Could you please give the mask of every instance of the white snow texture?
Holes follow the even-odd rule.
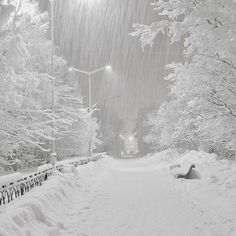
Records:
[[[99,161],[76,168],[66,165],[63,174],[56,172],[40,187],[36,188],[24,196],[0,208],[0,236],[44,236],[48,235],[53,236],[99,235],[104,236],[112,235],[123,236],[181,236],[219,236],[236,235],[236,216],[235,212],[236,198],[236,165],[229,161],[217,161],[215,155],[202,152],[190,151],[181,156],[171,149],[145,158],[129,160],[119,160],[107,157]],[[199,179],[186,180],[174,178],[168,166],[182,162],[186,160],[195,163]]]

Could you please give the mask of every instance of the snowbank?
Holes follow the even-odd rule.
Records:
[[[45,171],[53,168],[53,165],[51,164],[45,164],[43,165],[38,167],[37,170],[38,171]]]
[[[202,181],[200,181],[203,185],[207,185],[208,188],[215,189],[218,193],[223,194],[227,194],[227,192],[233,190],[232,194],[236,193],[236,162],[227,160],[218,160],[216,155],[203,152],[193,151],[188,152],[171,163],[171,165],[180,163],[178,164],[182,165],[186,161],[196,164],[196,170],[200,173]]]
[[[176,150],[172,149],[166,149],[168,150],[164,150],[160,152],[154,153],[153,155],[149,156],[147,156],[148,161],[151,162],[158,164],[161,163],[168,163],[172,162],[178,158],[179,157],[179,153]]]
[[[20,201],[15,201],[1,208],[0,219],[0,236],[15,235],[48,235],[48,231],[53,232],[53,230],[58,228],[61,229],[63,228],[63,222],[61,222],[60,217],[61,214],[65,214],[71,206],[69,199],[70,195],[74,191],[78,190],[78,186],[75,185],[77,176],[71,174],[69,175],[63,175],[56,172],[42,187],[38,188],[21,198]],[[73,185],[74,189],[71,189]]]
[[[12,202],[0,208],[0,236],[19,236],[24,235],[39,236],[46,235],[55,236],[59,234],[66,235],[66,231],[64,234],[64,224],[63,220],[66,219],[73,210],[74,202],[86,202],[82,199],[88,194],[87,188],[89,180],[95,175],[99,168],[103,165],[104,161],[102,160],[96,162],[97,166],[92,163],[76,168],[71,165],[64,165],[64,175],[57,171],[55,171],[48,181],[44,182],[42,186],[34,189],[27,194]]]
[[[164,151],[154,154],[147,159],[149,164],[156,165],[164,165],[168,168],[165,169],[166,172],[167,170],[171,171],[169,167],[174,166],[182,165],[185,161],[195,164],[196,170],[201,175],[201,180],[192,181],[188,181],[185,183],[197,183],[203,186],[207,186],[208,189],[212,189],[219,194],[227,194],[235,196],[236,192],[236,161],[232,161],[224,159],[219,161],[216,154],[211,154],[201,151],[188,151],[180,155],[176,150],[170,149]]]
[[[169,170],[169,175],[172,179],[173,186],[178,189],[186,200],[192,202],[193,205],[199,208],[199,211],[204,212],[204,214],[208,214],[212,221],[212,232],[214,232],[215,225],[221,226],[223,234],[220,232],[215,232],[214,236],[217,235],[221,236],[230,235],[236,235],[236,216],[235,212],[236,202],[236,161],[222,160],[217,159],[217,155],[203,152],[193,151],[189,151],[181,155],[174,150],[168,150],[163,152],[155,154],[150,157],[150,162],[159,165],[164,163],[168,168],[164,169],[167,173]],[[180,165],[187,161],[195,164],[195,169],[201,178],[188,180],[182,179],[175,179],[171,174],[170,166],[181,164]]]
[[[55,164],[58,165],[62,165],[71,163],[75,162],[84,161],[88,160],[88,157],[84,156],[84,158],[82,155],[81,157],[77,157],[73,158],[60,161]],[[89,157],[89,159],[92,158],[90,159],[95,158],[100,156],[105,157],[107,156],[103,153],[98,153],[96,154],[92,155],[94,156]]]
[[[22,179],[23,177],[24,176],[20,173],[14,173],[12,174],[11,174],[3,176],[0,177],[0,187],[7,185],[5,186],[7,186],[11,183],[16,182],[18,180]]]
[[[202,165],[209,165],[216,162],[217,158],[217,155],[215,154],[211,154],[201,151],[191,151],[187,152],[175,161],[181,164],[187,161],[197,164]]]

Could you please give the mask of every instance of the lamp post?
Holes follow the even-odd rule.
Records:
[[[89,109],[91,112],[92,108],[92,86],[91,79],[93,75],[104,70],[108,70],[108,71],[112,69],[111,65],[107,65],[107,66],[99,68],[99,69],[94,70],[90,72],[82,70],[72,67],[69,68],[69,71],[74,71],[84,74],[88,76],[88,81],[89,97]]]
[[[89,98],[89,111],[93,110],[92,109],[92,86],[91,79],[92,75],[93,75],[104,70],[110,70],[112,69],[111,65],[106,65],[108,66],[102,67],[100,68],[89,72],[87,71],[82,70],[72,67],[69,68],[69,71],[74,71],[84,74],[88,76]],[[89,157],[91,154],[92,149],[91,151],[92,140],[91,133],[91,128],[89,134],[89,140],[88,151]]]
[[[54,7],[55,0],[50,0],[51,6],[51,75],[54,79]],[[57,158],[56,150],[55,137],[55,124],[53,120],[52,125],[52,142],[51,159],[51,163],[53,164],[56,162]],[[52,113],[54,116],[55,110],[55,83],[53,78],[51,81],[52,89]]]

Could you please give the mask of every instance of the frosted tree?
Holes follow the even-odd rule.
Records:
[[[70,131],[74,131],[75,127],[74,124],[79,122],[81,123],[95,126],[96,122],[87,111],[85,116],[82,98],[69,83],[68,69],[65,60],[55,55],[55,78],[50,77],[49,73],[51,64],[50,57],[50,42],[47,38],[48,24],[48,17],[46,13],[41,13],[38,8],[37,4],[33,1],[24,0],[26,1],[10,1],[1,3],[1,9],[7,7],[10,9],[3,19],[1,17],[0,56],[0,84],[1,88],[0,103],[1,120],[0,131],[0,153],[5,156],[11,154],[15,150],[19,150],[22,146],[30,148],[37,148],[44,151],[50,151],[49,144],[52,139],[51,133],[53,128],[52,123],[54,123],[54,130],[57,140],[61,139]],[[51,90],[51,80],[55,79],[55,112],[56,113],[52,113]],[[95,130],[92,137],[96,140],[96,134]],[[84,130],[84,134],[88,131]]]
[[[153,23],[149,26],[137,24],[134,25],[136,31],[131,35],[137,37],[141,40],[143,48],[147,45],[152,45],[155,38],[159,33],[167,33],[170,37],[173,43],[177,41],[184,41],[184,47],[183,53],[184,57],[184,62],[167,66],[173,72],[166,78],[171,81],[171,90],[170,94],[173,101],[160,113],[176,112],[180,114],[174,121],[169,120],[169,123],[174,122],[174,128],[171,137],[171,143],[184,140],[199,146],[202,141],[215,148],[220,146],[222,150],[235,150],[236,114],[236,86],[235,82],[236,70],[236,32],[234,26],[236,22],[236,3],[232,0],[221,1],[201,0],[178,0],[174,1],[168,0],[160,0],[152,4],[155,10],[163,17],[162,21]],[[162,127],[162,132],[165,132],[166,127]],[[211,132],[216,129],[220,132]],[[176,108],[172,107],[173,102]],[[173,116],[166,116],[167,119]]]
[[[134,129],[133,132],[137,141],[138,149],[138,155],[143,156],[153,151],[153,147],[150,145],[148,144],[151,142],[146,142],[145,138],[150,132],[153,125],[148,122],[149,114],[151,114],[156,110],[155,107],[151,106],[152,107],[144,107],[139,110],[136,120],[136,124]]]
[[[93,115],[94,111],[89,112],[87,109],[79,109],[79,113],[80,117],[77,121],[73,123],[72,127],[63,134],[64,135],[62,139],[57,141],[56,143],[57,149],[57,153],[61,156],[71,157],[75,157],[79,155],[81,155],[85,156],[93,152],[101,142],[98,138],[98,134],[99,126],[97,120]]]
[[[43,59],[41,51],[48,49],[45,46],[49,44],[45,37],[47,26],[45,19],[45,15],[38,12],[36,4],[29,1],[10,1],[9,5],[11,6],[12,11],[1,28],[1,39],[0,43],[1,55],[1,83],[2,94],[1,103],[3,115],[3,120],[1,128],[6,132],[1,132],[2,136],[0,141],[5,142],[4,146],[5,150],[0,150],[6,152],[10,152],[15,149],[20,145],[25,143],[42,148],[41,139],[49,139],[50,137],[47,131],[51,127],[49,123],[53,118],[49,108],[43,110],[42,95],[44,91],[40,89],[41,79],[40,75],[43,69],[39,67],[43,64],[40,60],[45,60]]]
[[[122,119],[120,118],[115,110],[106,106],[106,104],[105,103],[97,113],[97,116],[100,123],[100,132],[99,132],[101,139],[102,143],[103,144],[99,146],[98,150],[102,152],[106,152],[110,155],[115,156],[120,156],[122,151],[123,153],[125,150],[125,145],[123,140],[120,136],[124,130],[124,124]]]

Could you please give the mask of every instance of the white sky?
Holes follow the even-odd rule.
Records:
[[[148,24],[159,19],[157,15],[149,4],[154,0],[66,0],[56,0],[56,42],[71,65],[83,70],[93,70],[110,63],[115,71],[111,74],[105,73],[98,73],[93,79],[93,103],[100,101],[106,103],[106,105],[116,109],[119,115],[125,122],[127,130],[131,131],[134,125],[134,120],[139,108],[159,103],[166,99],[167,89],[167,82],[163,80],[165,74],[164,65],[172,61],[178,57],[179,46],[170,48],[168,38],[164,36],[159,36],[153,48],[146,48],[143,53],[139,42],[136,38],[131,38],[128,34],[133,31],[132,27],[133,23],[144,23]],[[81,78],[80,83],[83,95],[87,97],[87,81]],[[40,0],[47,8],[47,0]]]

